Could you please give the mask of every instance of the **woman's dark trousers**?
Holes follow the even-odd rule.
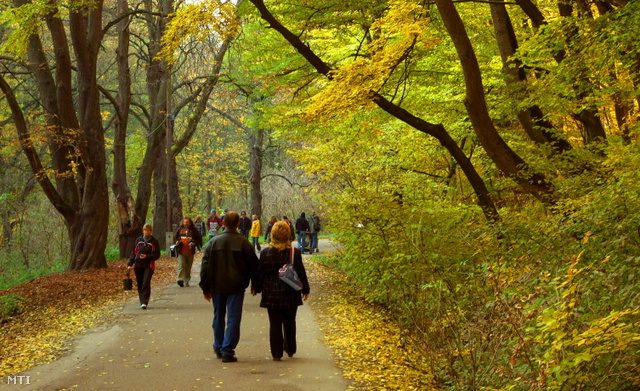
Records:
[[[270,324],[270,345],[272,357],[277,358],[281,358],[284,350],[290,357],[297,351],[296,336],[296,319],[297,307],[277,309],[268,308],[268,313]]]
[[[148,305],[150,297],[151,290],[150,283],[152,276],[154,273],[154,269],[147,267],[142,268],[136,266],[134,270],[136,278],[137,286],[140,302],[142,304]]]

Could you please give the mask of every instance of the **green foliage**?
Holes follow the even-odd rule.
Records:
[[[119,249],[116,247],[109,245],[108,244],[105,250],[105,257],[107,261],[112,261],[119,260],[120,258]]]
[[[22,312],[24,298],[18,295],[14,294],[10,294],[6,295],[0,296],[0,324],[4,323],[5,319],[7,319]]]
[[[0,24],[9,27],[6,39],[0,46],[0,52],[9,54],[20,58],[25,56],[28,44],[32,34],[36,34],[44,22],[41,16],[46,14],[50,7],[47,2],[41,1],[37,1],[24,4],[18,7],[3,9],[0,13]]]
[[[331,208],[330,215],[342,217],[333,221],[332,228],[345,248],[344,255],[333,260],[334,265],[346,271],[370,301],[392,309],[399,322],[414,333],[410,336],[425,358],[423,371],[434,374],[441,385],[450,390],[477,389],[506,390],[555,389],[582,389],[617,390],[637,388],[640,382],[636,352],[640,341],[637,272],[640,263],[637,213],[632,206],[640,191],[639,160],[636,145],[613,144],[607,149],[602,171],[583,171],[581,181],[565,183],[561,191],[574,199],[553,212],[535,205],[502,208],[503,222],[496,226],[486,225],[476,209],[450,203],[446,198],[434,203],[437,187],[422,186],[421,191],[432,195],[420,199],[408,197],[407,179],[396,172],[395,192],[403,194],[402,203],[374,177],[377,161],[391,171],[388,160],[373,158],[367,162],[368,169],[359,173],[372,181],[359,182],[350,170],[359,157],[352,152],[348,162],[322,155],[324,167],[334,167],[330,183],[337,183],[336,172],[352,174],[343,197],[321,186],[315,190]]]

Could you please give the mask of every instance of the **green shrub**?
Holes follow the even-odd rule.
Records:
[[[105,250],[105,257],[107,261],[113,261],[120,260],[120,252],[118,247],[110,246],[112,245],[107,245],[106,249]]]
[[[22,312],[24,298],[15,294],[7,294],[9,295],[0,296],[0,325],[9,319],[9,318]]]

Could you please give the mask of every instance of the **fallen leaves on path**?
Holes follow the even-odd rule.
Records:
[[[54,360],[63,354],[69,340],[74,336],[96,325],[109,320],[122,308],[122,302],[137,296],[135,278],[132,271],[131,276],[134,280],[134,290],[124,292],[122,279],[126,278],[126,260],[109,262],[109,268],[75,272],[60,272],[37,278],[29,282],[0,292],[0,296],[13,294],[23,298],[21,313],[14,316],[0,326],[0,377],[15,375],[20,372]],[[152,287],[158,287],[175,279],[176,259],[162,258],[157,263],[157,267],[152,280]]]
[[[312,297],[311,304],[320,323],[327,344],[331,346],[339,367],[343,370],[344,376],[354,381],[350,389],[367,390],[432,390],[432,379],[429,374],[417,369],[415,363],[420,361],[418,354],[403,340],[401,331],[392,319],[381,309],[365,302],[353,287],[349,285],[347,276],[317,261],[307,261],[306,266],[312,289]]]

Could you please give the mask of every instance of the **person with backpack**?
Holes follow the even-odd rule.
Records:
[[[191,271],[196,247],[202,246],[202,239],[191,218],[185,217],[183,220],[181,225],[175,233],[174,240],[180,247],[178,258],[177,279],[177,283],[180,287],[187,286],[188,288],[191,277]]]
[[[160,258],[160,247],[158,241],[152,234],[153,230],[151,224],[145,224],[143,228],[143,235],[136,239],[133,251],[128,263],[128,269],[134,268],[134,273],[136,278],[137,288],[142,309],[146,309],[149,303],[151,290],[150,282],[155,270],[155,261]]]

